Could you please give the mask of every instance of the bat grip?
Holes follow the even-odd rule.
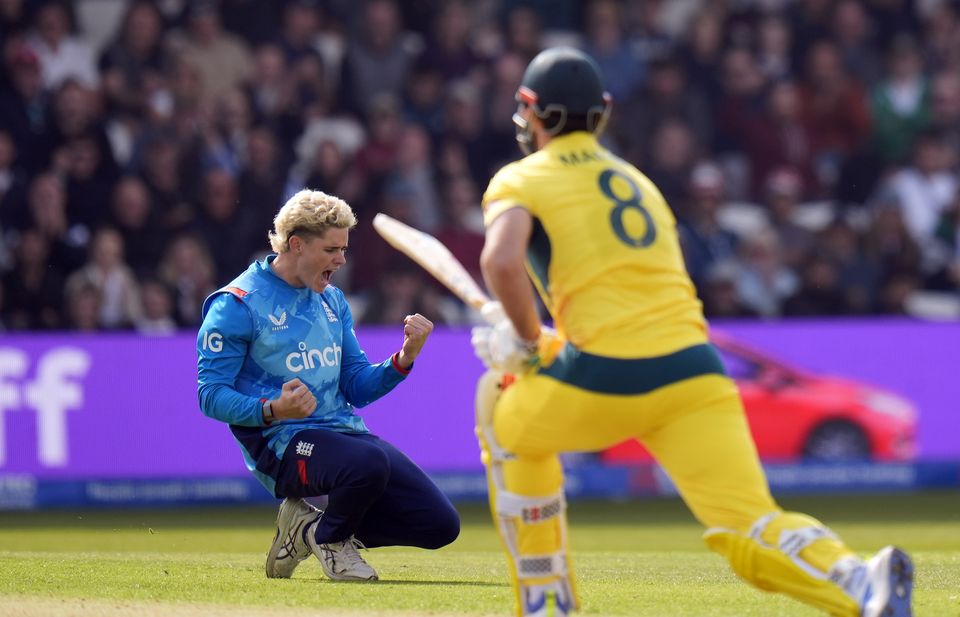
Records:
[[[483,317],[485,322],[491,325],[495,325],[507,318],[499,301],[491,300],[487,300],[477,307]]]

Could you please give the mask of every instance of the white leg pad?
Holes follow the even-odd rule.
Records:
[[[524,497],[508,491],[503,486],[497,485],[498,492],[496,496],[496,509],[499,515],[520,518],[525,524],[533,524],[546,521],[563,514],[566,509],[566,500],[562,491],[545,497]]]
[[[497,526],[513,566],[512,579],[517,595],[517,614],[523,617],[565,616],[579,605],[575,592],[567,551],[566,501],[562,488],[551,494],[536,497],[517,494],[506,486],[504,464],[517,459],[516,455],[507,451],[498,444],[494,432],[494,409],[501,392],[502,373],[487,371],[478,382],[476,402],[477,435],[480,441],[490,481],[491,498]],[[519,534],[525,530],[543,524],[557,524],[559,544],[554,552],[521,554]]]

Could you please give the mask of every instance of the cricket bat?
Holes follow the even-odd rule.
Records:
[[[464,267],[444,245],[434,237],[382,213],[377,213],[373,220],[374,229],[392,246],[409,257],[433,276],[461,300],[478,311],[491,300]]]

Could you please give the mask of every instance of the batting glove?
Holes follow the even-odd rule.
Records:
[[[477,356],[487,368],[498,370],[513,374],[521,374],[535,367],[550,364],[563,346],[563,342],[552,328],[543,326],[538,341],[526,341],[521,339],[508,319],[503,319],[495,325],[476,327],[472,330],[471,342]]]

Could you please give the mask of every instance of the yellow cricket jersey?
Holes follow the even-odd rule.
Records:
[[[616,358],[639,358],[663,355],[708,340],[701,306],[685,268],[673,215],[656,186],[636,168],[601,147],[594,136],[584,131],[553,138],[545,148],[501,169],[491,181],[482,199],[486,226],[506,210],[521,206],[534,217],[534,228],[527,252],[527,269],[561,335],[583,351]]]

